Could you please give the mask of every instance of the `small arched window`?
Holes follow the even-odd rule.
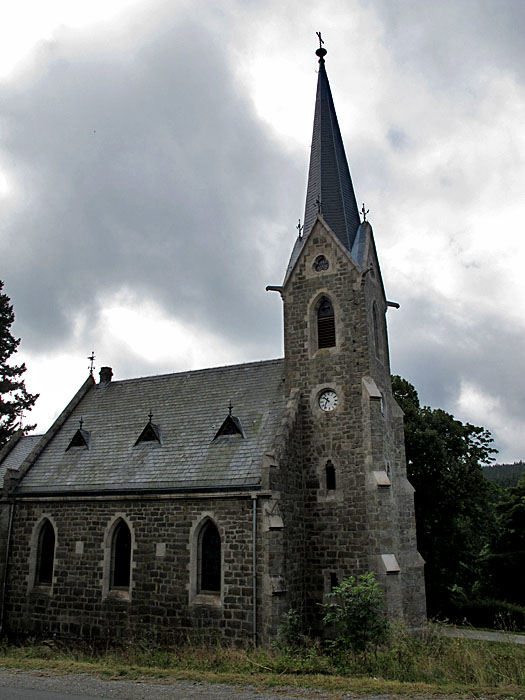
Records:
[[[378,359],[382,358],[381,357],[381,348],[379,327],[379,323],[377,307],[376,303],[374,300],[372,308],[373,334],[374,336],[375,354]]]
[[[38,585],[44,585],[48,586],[52,585],[55,551],[55,531],[50,521],[46,519],[41,526],[38,539],[37,560],[35,583]]]
[[[220,535],[217,528],[211,520],[208,520],[201,530],[199,542],[198,593],[219,593],[221,588],[221,542]]]
[[[325,348],[336,346],[335,324],[334,310],[331,301],[326,297],[322,297],[318,307],[317,316],[318,348]]]
[[[132,542],[130,529],[123,520],[119,520],[114,530],[112,539],[111,560],[111,567],[110,588],[119,590],[128,589],[130,585],[131,563],[131,546]]]
[[[325,469],[326,487],[327,491],[332,491],[336,489],[336,475],[335,468],[332,462],[329,459],[326,464]]]

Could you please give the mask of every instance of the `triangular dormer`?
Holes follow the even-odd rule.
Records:
[[[238,417],[229,414],[224,421],[217,432],[213,440],[214,441],[222,437],[233,437],[238,436],[244,438],[246,437],[240,420]]]
[[[79,427],[73,436],[66,449],[66,452],[72,448],[80,448],[89,449],[90,441],[90,433],[83,429],[83,419],[81,418],[79,422]]]
[[[152,422],[152,415],[150,412],[149,416],[149,420],[134,444],[135,447],[141,443],[146,443],[157,442],[158,444],[162,444],[160,427]]]

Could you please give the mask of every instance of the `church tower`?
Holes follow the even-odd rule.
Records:
[[[303,602],[308,624],[315,630],[319,616],[317,604],[342,578],[373,571],[385,590],[388,615],[412,625],[425,617],[423,561],[416,549],[413,489],[407,480],[404,447],[403,415],[392,395],[386,322],[387,307],[398,305],[388,302],[385,294],[371,226],[364,213],[361,221],[325,67],[326,49],[318,48],[319,70],[303,232],[295,244],[281,290],[284,309],[285,378],[287,396],[298,395],[301,424],[301,462],[304,553]]]

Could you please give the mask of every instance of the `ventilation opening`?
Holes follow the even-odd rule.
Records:
[[[335,318],[332,304],[325,296],[321,301],[318,311],[317,316],[318,344],[318,348],[323,348],[334,347],[336,344],[335,327]]]
[[[326,487],[327,491],[332,491],[336,489],[336,475],[335,468],[331,461],[328,461],[325,467]]]
[[[111,589],[129,589],[130,582],[131,562],[131,534],[129,529],[125,522],[120,521],[115,530],[113,538],[112,556]]]
[[[36,584],[45,585],[51,585],[52,581],[54,565],[55,541],[55,534],[54,529],[50,522],[46,521],[42,526],[39,537],[37,566],[36,579]]]
[[[221,578],[221,542],[219,533],[215,525],[209,520],[201,534],[200,543],[199,592],[204,593],[216,593],[220,592]]]

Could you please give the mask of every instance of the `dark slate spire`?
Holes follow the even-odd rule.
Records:
[[[319,57],[319,68],[311,152],[304,222],[304,234],[308,233],[313,225],[316,215],[320,210],[326,222],[350,252],[360,223],[360,218],[334,105],[325,68],[325,59],[326,51],[322,46],[315,52]]]

